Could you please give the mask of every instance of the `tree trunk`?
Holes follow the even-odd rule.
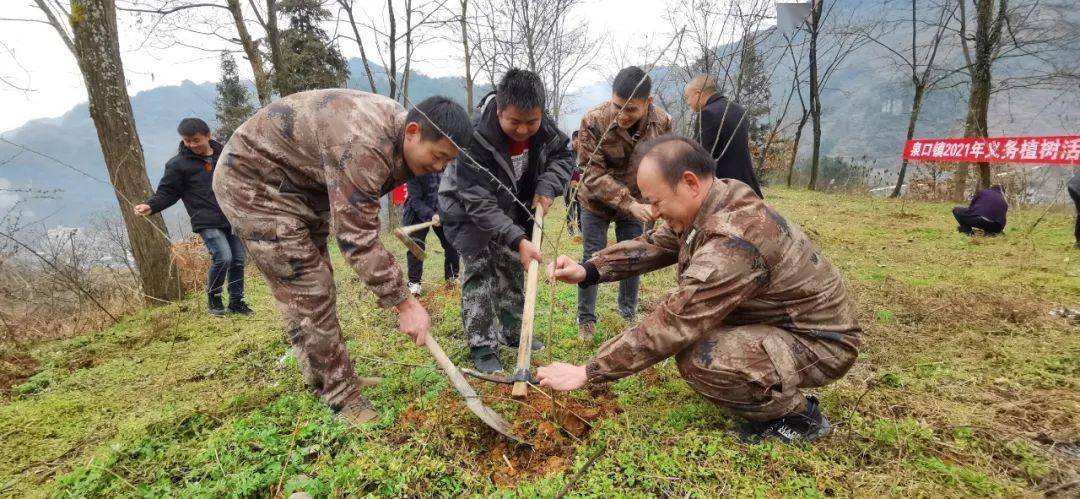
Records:
[[[271,95],[271,86],[260,54],[246,27],[239,0],[227,0],[227,5],[233,17],[241,43],[252,69],[258,98],[261,106],[265,106],[270,103]]]
[[[813,142],[810,178],[808,186],[809,190],[815,190],[817,181],[820,157],[821,127],[821,110],[819,80],[817,58],[817,45],[820,28],[820,22],[823,5],[823,1],[818,1],[812,10],[809,54],[810,86],[810,109],[813,125]]]
[[[986,137],[988,133],[988,109],[991,90],[993,54],[1004,22],[1006,2],[1001,0],[999,12],[996,21],[993,11],[993,0],[976,0],[975,5],[976,28],[975,33],[975,58],[970,68],[971,80],[968,109],[965,124],[965,138],[973,138]],[[957,201],[964,200],[967,178],[970,167],[968,163],[962,162],[953,182],[953,198]],[[990,166],[988,162],[979,162],[977,166],[979,175],[978,188],[988,188],[991,180]]]
[[[72,4],[71,24],[74,35],[75,54],[83,76],[88,95],[90,114],[95,124],[111,182],[115,191],[145,295],[153,300],[170,301],[180,298],[182,293],[178,274],[171,258],[170,247],[162,217],[157,215],[143,219],[134,214],[133,207],[149,197],[152,192],[145,168],[143,150],[137,133],[129,97],[125,85],[125,78],[119,48],[115,7],[112,0],[74,0]]]
[[[270,49],[272,66],[275,72],[283,70],[280,45],[280,34],[277,23],[277,0],[266,0],[267,10],[266,28],[268,43]]]
[[[793,172],[802,132],[809,117],[809,111],[804,111],[800,119],[793,141],[791,156],[789,162],[789,166],[786,185],[789,189],[793,184]]]
[[[913,138],[916,125],[921,108],[923,97],[925,90],[925,82],[917,82],[915,88],[912,110],[910,114],[905,143]],[[900,168],[897,183],[890,195],[893,198],[900,197],[902,193],[902,187],[905,181],[906,171],[909,164],[908,160],[904,159]]]
[[[396,40],[396,20],[393,8],[393,0],[387,0],[389,31],[388,39],[389,61],[390,66],[388,69],[389,97],[396,100],[397,94],[397,79]]]
[[[471,57],[468,38],[467,25],[467,14],[468,0],[461,0],[461,12],[460,23],[463,46],[464,59],[467,111],[471,117],[474,112],[474,81],[471,69]]]
[[[412,56],[412,32],[413,28],[411,21],[413,11],[411,0],[406,0],[406,9],[405,18],[406,22],[405,43],[405,62],[402,74],[402,80],[401,91],[402,97],[401,101],[403,105],[407,106],[408,98],[408,90]]]
[[[346,2],[342,0],[339,3],[346,12],[360,51],[361,58],[370,87],[372,93],[377,93],[377,89],[369,63],[364,46],[355,21],[351,2]]]

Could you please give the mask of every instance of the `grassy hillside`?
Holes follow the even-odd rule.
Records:
[[[971,240],[956,233],[946,205],[899,202],[770,188],[767,199],[804,228],[845,275],[858,300],[866,341],[858,363],[842,381],[818,391],[837,432],[817,445],[740,444],[730,430],[735,422],[684,385],[671,361],[607,387],[554,398],[534,390],[523,404],[509,400],[508,389],[474,382],[491,404],[538,444],[533,449],[510,446],[467,412],[427,354],[395,331],[393,314],[379,310],[351,271],[338,260],[339,306],[345,333],[360,375],[385,376],[383,384],[366,392],[382,414],[376,425],[349,430],[305,390],[294,362],[277,363],[286,346],[266,290],[259,278],[251,279],[250,301],[259,313],[256,319],[210,319],[201,297],[135,314],[107,330],[35,348],[43,369],[0,401],[0,495],[72,495],[205,496],[310,493],[315,496],[366,494],[431,495],[491,494],[556,495],[571,482],[574,494],[756,495],[1025,496],[1075,493],[1080,450],[1080,337],[1077,326],[1047,314],[1054,306],[1080,307],[1080,251],[1071,249],[1071,215],[1050,213],[1028,234],[1041,209],[1015,211],[1005,237]],[[585,360],[596,347],[576,341],[574,286],[541,287],[536,333],[551,345],[536,360]],[[461,364],[467,363],[456,289],[440,285],[442,252],[435,250],[427,260],[426,300],[443,347]],[[602,286],[597,342],[625,326],[614,309],[615,285]],[[654,305],[673,281],[670,270],[643,279],[643,305]],[[557,251],[580,255],[580,244],[564,235]],[[559,224],[550,223],[548,242],[555,242]],[[404,248],[387,238],[400,258]]]

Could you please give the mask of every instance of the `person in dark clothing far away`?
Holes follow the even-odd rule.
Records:
[[[245,247],[233,233],[229,222],[221,211],[212,188],[213,173],[223,146],[211,138],[210,128],[203,120],[196,118],[184,118],[176,129],[182,138],[177,155],[167,162],[164,174],[155,193],[143,204],[134,207],[136,215],[147,216],[163,211],[181,199],[190,218],[192,230],[200,235],[210,255],[211,260],[207,289],[209,314],[220,318],[228,312],[249,316],[255,314],[244,301],[244,275],[246,254]],[[227,282],[229,297],[228,308],[223,305],[222,292]]]
[[[473,118],[474,131],[470,148],[443,173],[438,193],[439,207],[446,236],[463,257],[463,268],[461,289],[463,322],[475,367],[482,372],[495,372],[504,369],[494,349],[500,344],[513,348],[518,348],[524,302],[524,269],[534,260],[541,261],[541,251],[529,239],[533,224],[528,207],[541,207],[543,213],[547,213],[554,198],[562,194],[573,167],[568,138],[545,111],[545,92],[542,80],[535,72],[510,68],[494,90],[482,99]],[[544,345],[534,338],[531,348],[538,351]]]
[[[437,191],[441,176],[440,172],[412,178],[407,183],[407,195],[403,216],[403,224],[410,225],[424,223],[429,221],[433,222],[432,228],[444,251],[444,279],[449,282],[457,279],[460,269],[460,258],[457,252],[445,237],[441,225],[441,221],[437,209]],[[406,255],[407,262],[408,286],[411,294],[420,296],[422,289],[423,261],[415,257],[410,251]],[[410,238],[422,249],[426,249],[427,228],[410,233]]]
[[[1069,181],[1067,185],[1067,189],[1070,196],[1074,203],[1077,212],[1077,216],[1075,224],[1074,235],[1076,241],[1074,245],[1075,249],[1080,249],[1080,171],[1078,171]]]
[[[694,139],[710,152],[716,163],[716,176],[722,179],[727,178],[741,181],[751,187],[758,197],[763,198],[760,186],[753,167],[749,143],[749,122],[745,117],[745,108],[731,101],[719,93],[716,77],[708,75],[698,75],[689,82],[685,88],[684,96],[689,108],[697,114],[692,133]]]
[[[968,235],[974,235],[972,228],[982,229],[986,235],[996,235],[1002,233],[1006,224],[1006,215],[1008,207],[1003,187],[996,184],[988,188],[977,191],[974,196],[969,207],[954,207],[953,214],[958,223],[958,231]]]

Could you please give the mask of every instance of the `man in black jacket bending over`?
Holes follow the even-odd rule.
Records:
[[[212,188],[213,173],[223,146],[211,138],[210,129],[203,120],[196,118],[184,118],[176,129],[182,138],[177,155],[167,162],[164,174],[155,193],[143,204],[135,206],[134,210],[137,215],[146,216],[163,211],[181,199],[190,217],[192,230],[201,236],[210,255],[211,259],[208,281],[208,308],[211,315],[221,317],[227,313],[221,295],[227,278],[229,297],[228,312],[249,316],[254,313],[243,300],[244,286],[245,249],[240,240],[233,233],[229,222],[220,209]]]
[[[523,270],[533,260],[541,261],[541,252],[530,240],[532,225],[531,207],[539,205],[546,214],[554,198],[562,194],[574,165],[568,146],[569,140],[545,112],[545,92],[541,77],[530,71],[511,69],[503,77],[495,91],[482,99],[473,119],[474,131],[471,146],[443,174],[438,193],[439,208],[446,237],[462,256],[462,316],[474,363],[481,372],[495,372],[503,369],[494,349],[499,343],[517,349],[523,308]],[[544,345],[534,340],[532,348],[537,351]]]
[[[759,183],[753,168],[749,140],[749,118],[744,116],[746,111],[742,106],[729,100],[718,92],[716,77],[702,74],[692,79],[686,86],[684,94],[688,107],[697,114],[691,136],[709,152],[716,162],[716,177],[738,180],[750,186],[759,198],[763,198]]]

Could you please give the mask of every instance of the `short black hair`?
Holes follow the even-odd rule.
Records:
[[[415,105],[406,115],[406,123],[415,122],[420,125],[422,139],[426,141],[435,141],[445,136],[460,147],[465,148],[469,146],[473,130],[467,113],[461,105],[443,96],[432,96]]]
[[[516,68],[512,68],[506,72],[496,88],[496,102],[499,110],[503,110],[512,105],[522,111],[528,111],[538,108],[543,109],[545,105],[545,91],[542,79],[535,72]]]
[[[210,135],[211,132],[209,127],[206,122],[198,118],[190,117],[182,119],[177,128],[177,133],[183,137],[190,137],[199,134]]]
[[[613,93],[618,97],[622,99],[641,99],[649,97],[651,90],[651,78],[640,68],[636,66],[630,66],[619,71],[615,78],[613,85]]]
[[[635,152],[637,165],[645,158],[651,156],[657,160],[663,177],[670,187],[674,188],[680,181],[683,173],[688,171],[702,178],[714,177],[716,168],[714,159],[700,144],[693,140],[672,134],[666,134],[650,140],[641,145]]]

